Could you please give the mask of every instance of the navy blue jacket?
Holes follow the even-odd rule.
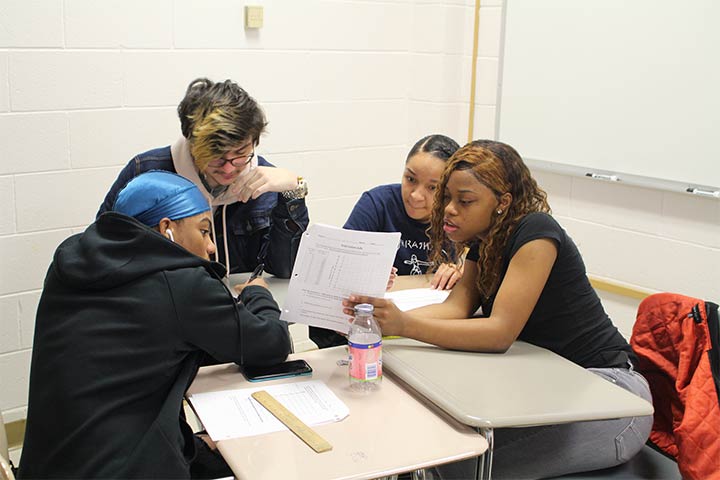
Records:
[[[430,247],[429,239],[426,233],[429,224],[412,219],[407,215],[403,204],[400,184],[389,184],[375,187],[368,191],[364,192],[354,207],[343,228],[347,229],[372,232],[401,232],[401,238],[394,263],[399,275],[417,275],[426,273],[431,264],[428,258]]]

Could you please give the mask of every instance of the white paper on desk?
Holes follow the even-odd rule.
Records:
[[[387,233],[355,231],[319,224],[312,224],[302,237],[280,318],[289,322],[295,322],[345,332],[349,329],[348,317],[343,312],[342,301],[352,294],[383,297],[400,240],[400,232]]]
[[[405,311],[433,304],[441,303],[446,299],[449,294],[449,290],[440,290],[428,288],[417,288],[388,292],[385,294],[385,298],[392,300],[401,311]]]
[[[311,381],[274,385],[262,387],[200,393],[190,395],[188,399],[209,435],[214,441],[262,434],[283,430],[287,428],[250,395],[257,390],[265,390],[308,426],[340,421],[349,415],[349,408],[320,380]]]

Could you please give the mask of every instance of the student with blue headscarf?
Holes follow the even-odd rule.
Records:
[[[279,319],[279,307],[260,278],[244,287],[237,302],[223,283],[224,266],[208,260],[215,248],[210,235],[210,205],[194,184],[179,175],[163,171],[152,171],[133,178],[119,194],[112,211],[102,215],[84,232],[66,239],[58,248],[48,272],[37,312],[31,369],[27,424],[19,472],[19,478],[209,478],[232,475],[221,457],[191,431],[184,418],[182,404],[184,394],[202,364],[225,362],[260,365],[282,362],[291,349],[287,324]]]

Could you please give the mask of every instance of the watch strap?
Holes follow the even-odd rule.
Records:
[[[298,185],[295,189],[284,191],[283,190],[282,195],[285,199],[292,200],[304,198],[308,192],[307,182],[305,180],[302,176],[298,176],[297,179]]]

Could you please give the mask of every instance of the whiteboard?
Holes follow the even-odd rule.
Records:
[[[720,0],[690,0],[683,2],[659,0],[505,0],[496,131],[496,138],[515,147],[530,165],[568,166],[570,171],[582,174],[600,173],[616,181],[631,180],[637,184],[682,189],[706,186],[720,198]]]

